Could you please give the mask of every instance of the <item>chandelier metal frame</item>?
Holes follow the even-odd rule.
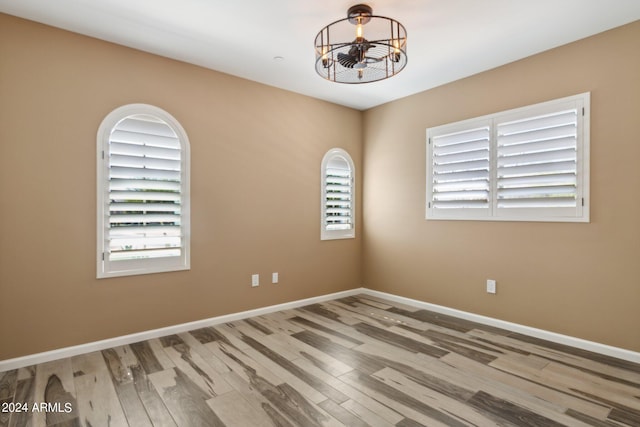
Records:
[[[348,9],[347,17],[336,21],[323,28],[317,35],[315,39],[315,67],[318,74],[327,80],[339,83],[354,84],[367,83],[386,79],[395,75],[404,69],[407,63],[406,47],[407,43],[407,35],[405,27],[395,19],[374,15],[370,6],[363,4],[357,4]]]

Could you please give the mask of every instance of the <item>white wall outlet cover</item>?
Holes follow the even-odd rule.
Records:
[[[252,277],[252,287],[256,287],[259,286],[259,274],[253,274]]]
[[[488,279],[486,285],[486,292],[488,293],[495,294],[496,292],[496,281],[491,279]]]

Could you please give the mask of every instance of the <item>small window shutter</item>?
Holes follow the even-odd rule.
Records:
[[[181,256],[182,247],[181,222],[181,146],[178,137],[169,125],[150,116],[144,115],[128,116],[116,125],[110,135],[109,142],[108,172],[109,176],[108,197],[108,251],[109,261],[130,260]]]
[[[577,139],[578,113],[576,108],[553,113],[497,124],[497,209],[530,208],[576,208],[578,202],[577,183]]]
[[[350,230],[353,224],[352,217],[352,172],[348,162],[340,157],[336,156],[329,161],[325,171],[325,215],[324,222],[326,230]]]
[[[430,209],[439,210],[466,208],[473,209],[489,209],[490,205],[490,126],[483,126],[477,128],[439,135],[431,136],[432,194],[431,192]]]

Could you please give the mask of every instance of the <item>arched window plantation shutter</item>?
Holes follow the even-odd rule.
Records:
[[[346,230],[352,228],[352,219],[351,215],[352,207],[352,180],[351,171],[347,162],[341,158],[333,158],[326,169],[325,188],[326,199],[325,204],[325,225],[327,230]]]
[[[120,118],[103,136],[104,142],[101,153],[104,173],[102,209],[102,254],[98,264],[103,277],[118,275],[138,274],[185,269],[189,266],[188,211],[188,142],[182,128],[166,113],[149,106],[138,105],[136,109],[131,106],[120,112],[137,112]],[[138,112],[151,109],[152,114]]]
[[[354,187],[354,167],[350,156],[343,149],[332,149],[325,156],[322,163],[322,210],[321,239],[326,240],[332,239],[349,238],[355,236],[354,221],[355,194]]]
[[[129,116],[117,124],[110,137],[109,150],[109,256],[111,261],[117,260],[179,256],[182,248],[181,217],[181,146],[176,134],[166,123],[156,121],[153,117],[145,115]]]

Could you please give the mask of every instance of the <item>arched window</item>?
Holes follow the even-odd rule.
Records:
[[[98,165],[97,170],[97,278],[184,270],[190,268],[189,185],[189,141],[183,128],[170,114],[159,108],[143,104],[131,104],[116,109],[105,118],[99,128],[97,136]]]
[[[321,195],[321,240],[355,238],[355,187],[354,183],[355,171],[353,162],[346,150],[335,148],[328,151],[322,160],[321,173],[322,190]]]

